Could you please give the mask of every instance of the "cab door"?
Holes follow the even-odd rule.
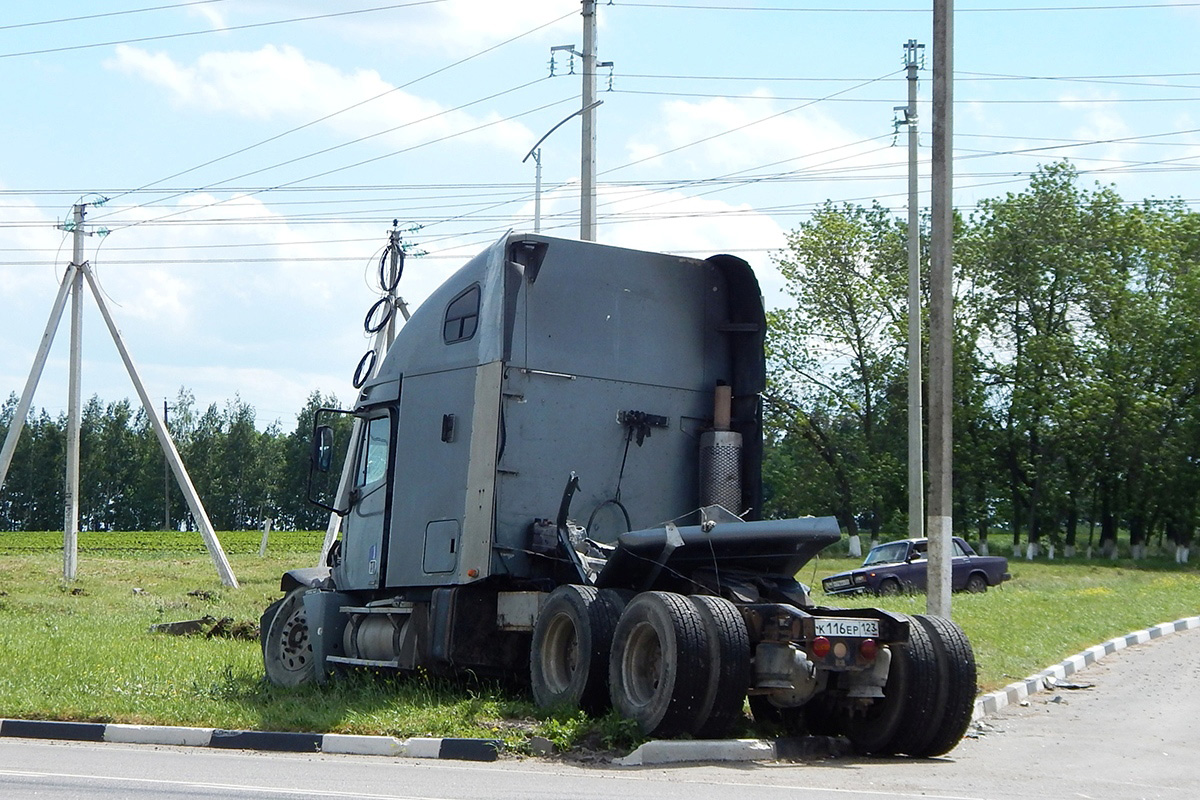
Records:
[[[350,493],[350,509],[344,521],[343,548],[336,583],[344,589],[376,588],[380,586],[387,556],[386,548],[391,491],[392,456],[394,441],[394,425],[391,413],[385,408],[369,412],[362,420],[356,450],[356,459]]]

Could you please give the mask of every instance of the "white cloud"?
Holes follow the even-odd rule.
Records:
[[[186,10],[189,15],[199,17],[206,21],[214,30],[219,30],[223,31],[229,27],[219,7],[207,3],[199,4],[189,5]]]
[[[120,44],[106,66],[164,89],[175,107],[263,120],[283,119],[306,122],[337,114],[321,123],[339,134],[355,138],[379,135],[387,147],[408,146],[462,134],[464,139],[518,153],[532,137],[527,127],[494,114],[478,117],[395,88],[372,69],[344,70],[307,58],[296,47],[267,45],[255,51],[221,51],[202,54],[191,65],[183,65],[164,53],[154,53]],[[492,122],[480,132],[463,133]]]
[[[810,156],[816,161],[828,160],[840,154],[826,152],[862,139],[817,109],[811,108],[785,113],[786,109],[779,101],[714,98],[697,102],[673,100],[662,105],[660,121],[628,144],[629,161],[652,159],[648,164],[660,167],[684,163],[695,169],[733,171],[786,159],[795,159],[794,166],[804,165],[803,157]],[[661,153],[669,153],[659,158],[652,158]],[[766,99],[766,93],[755,92]]]

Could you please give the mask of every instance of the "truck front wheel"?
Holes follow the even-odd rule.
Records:
[[[266,617],[270,614],[265,614],[260,628],[265,671],[268,678],[274,684],[285,687],[294,687],[313,681],[316,676],[316,666],[311,644],[303,600],[304,595],[308,588],[302,586],[291,590],[282,600],[270,607],[277,609],[268,623]]]

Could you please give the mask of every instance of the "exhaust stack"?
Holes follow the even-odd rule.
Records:
[[[719,505],[733,514],[741,514],[742,494],[741,465],[742,435],[731,430],[731,410],[732,396],[731,387],[722,382],[717,384],[714,395],[713,429],[702,434],[700,441],[699,480],[701,506]]]

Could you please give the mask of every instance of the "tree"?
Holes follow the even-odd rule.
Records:
[[[788,249],[777,261],[795,305],[769,314],[769,383],[767,399],[777,442],[807,443],[824,464],[836,490],[826,501],[853,536],[861,518],[876,539],[882,526],[896,514],[896,497],[904,497],[903,449],[897,449],[888,421],[904,408],[904,317],[906,263],[903,227],[881,207],[835,206],[828,203],[788,237]],[[773,483],[774,502],[783,503],[785,486]],[[797,506],[795,497],[786,502]]]

